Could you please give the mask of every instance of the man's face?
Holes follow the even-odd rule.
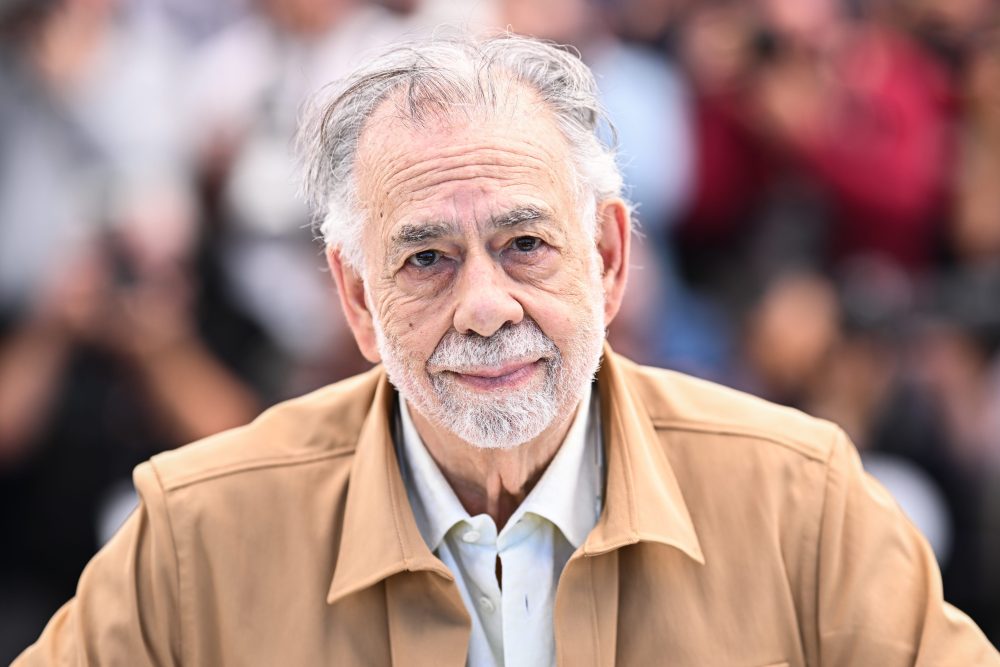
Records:
[[[426,420],[479,447],[511,447],[531,440],[558,418],[569,416],[598,365],[605,326],[601,267],[592,232],[585,231],[580,203],[574,193],[568,146],[546,111],[525,93],[507,110],[476,122],[431,123],[431,128],[412,129],[391,116],[389,103],[365,131],[358,154],[359,195],[368,221],[363,240],[366,261],[365,298],[373,318],[379,353],[393,383]]]

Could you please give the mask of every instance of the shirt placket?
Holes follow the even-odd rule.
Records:
[[[502,616],[505,660],[507,665],[530,667],[544,667],[554,663],[554,640],[551,629],[551,612],[554,595],[555,576],[552,570],[541,571],[538,566],[542,563],[552,564],[557,530],[554,525],[532,514],[524,514],[509,531],[502,531],[498,541],[500,557],[503,567]]]
[[[461,522],[448,536],[449,545],[459,554],[458,565],[463,571],[468,597],[465,601],[466,606],[476,617],[486,636],[494,664],[503,666],[503,625],[501,608],[502,596],[496,577],[496,563],[498,555],[497,532],[492,518],[484,514],[469,518]],[[480,664],[476,657],[470,654],[472,664]]]

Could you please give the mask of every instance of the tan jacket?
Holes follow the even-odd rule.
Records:
[[[857,454],[839,428],[791,410],[671,372],[640,367],[608,351],[599,379],[607,462],[606,507],[599,523],[567,565],[560,580],[554,614],[559,665],[794,666],[1000,665],[1000,657],[968,617],[943,602],[936,563],[927,545],[883,490],[863,474]],[[471,626],[451,574],[424,544],[413,518],[391,445],[390,419],[395,393],[380,368],[268,410],[250,425],[156,457],[134,471],[142,506],[86,568],[76,596],[56,614],[37,642],[14,665],[310,666],[315,665],[464,665]]]

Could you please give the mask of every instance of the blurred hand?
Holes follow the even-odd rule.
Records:
[[[50,276],[48,283],[44,287],[31,317],[33,325],[51,334],[57,334],[71,341],[98,343],[105,338],[112,285],[112,274],[105,257],[96,247],[89,247],[73,258],[61,265],[59,272]]]
[[[812,383],[840,337],[840,308],[835,290],[827,277],[809,272],[788,274],[774,280],[748,318],[746,353],[749,362],[767,396],[798,405],[808,394]]]
[[[193,306],[192,288],[189,280],[178,267],[167,270],[163,269],[154,274],[142,275],[134,286],[120,288],[114,295],[114,321],[109,341],[113,343],[114,349],[136,363],[142,364],[154,362],[157,356],[162,355],[177,347],[193,344],[197,336],[192,310]]]
[[[88,247],[75,257],[59,265],[60,271],[50,276],[32,310],[0,342],[0,468],[16,466],[28,457],[38,442],[37,438],[51,422],[51,413],[62,384],[63,371],[73,348],[79,343],[97,343],[105,339],[110,278],[103,257],[95,247]]]

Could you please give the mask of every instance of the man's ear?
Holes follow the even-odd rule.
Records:
[[[597,250],[602,262],[602,284],[605,296],[604,323],[606,328],[616,316],[620,308],[626,286],[630,253],[631,231],[631,216],[627,205],[621,198],[612,198],[599,203],[597,210]]]
[[[337,249],[328,247],[326,253],[327,262],[335,282],[344,314],[362,354],[370,362],[377,363],[381,360],[377,346],[373,318],[365,297],[365,288],[363,279],[354,268],[345,262]]]

